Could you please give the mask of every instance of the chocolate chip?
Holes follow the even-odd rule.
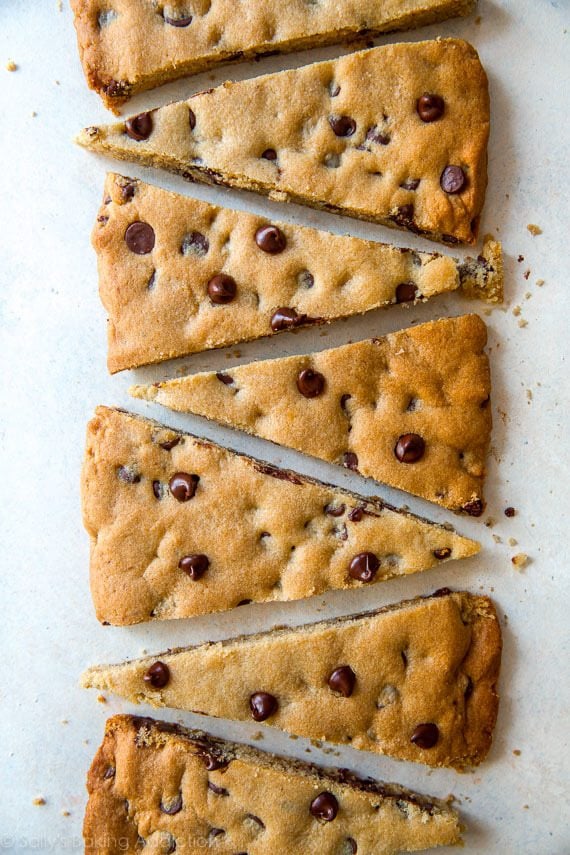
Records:
[[[446,587],[441,588],[437,589],[430,595],[426,595],[430,598],[435,598],[449,596],[452,592],[450,588]]]
[[[213,771],[221,769],[225,769],[228,765],[228,763],[215,755],[207,752],[202,755],[202,758],[208,771]]]
[[[150,112],[144,112],[126,120],[125,125],[125,130],[128,136],[134,140],[141,141],[148,139],[153,129],[153,120]]]
[[[333,534],[340,540],[345,542],[348,538],[348,532],[346,524],[341,525],[343,526],[337,526],[333,528]]]
[[[377,126],[373,126],[367,131],[366,136],[366,140],[375,143],[383,145],[387,145],[390,141],[390,137],[379,130]]]
[[[147,289],[150,291],[154,289],[156,284],[156,280],[157,274],[156,270],[154,270],[149,278],[149,279],[147,283]]]
[[[436,559],[442,560],[450,557],[452,551],[450,547],[444,547],[437,549],[433,550],[433,554]]]
[[[504,510],[505,517],[506,515],[508,518],[512,518],[515,516],[516,512],[515,508],[510,506]]]
[[[334,517],[338,517],[342,516],[345,512],[346,508],[344,504],[337,505],[327,504],[324,509],[324,512],[328,515]]]
[[[204,554],[190,554],[181,558],[178,564],[179,569],[185,572],[191,579],[196,580],[200,579],[208,569],[210,564],[209,558]]]
[[[112,766],[109,766],[106,770],[103,776],[103,780],[108,780],[115,777],[116,773],[116,768]]]
[[[265,825],[263,821],[257,816],[252,814],[246,814],[245,818],[248,822],[252,823],[260,829],[265,829]]]
[[[130,201],[134,197],[136,188],[135,189],[135,184],[131,182],[127,182],[121,186],[121,195],[122,199],[126,202]]]
[[[194,497],[199,480],[199,476],[182,472],[178,472],[173,475],[169,482],[169,487],[174,498],[181,502],[186,502]]]
[[[429,749],[435,746],[439,738],[439,728],[433,723],[420,723],[415,729],[410,739],[411,742],[423,749]]]
[[[180,792],[170,801],[161,801],[160,806],[160,811],[170,816],[175,815],[181,811],[183,806],[182,792]]]
[[[168,451],[172,450],[175,446],[179,444],[181,437],[177,436],[170,440],[165,441],[160,443],[159,444],[161,448]]]
[[[208,834],[208,841],[213,840],[222,835],[225,835],[225,830],[221,828],[212,827],[209,831]]]
[[[449,194],[456,194],[462,191],[466,183],[466,177],[463,170],[460,166],[452,165],[448,165],[443,171],[440,178],[440,184],[442,189]]]
[[[423,122],[428,123],[438,120],[444,114],[444,100],[440,95],[425,93],[417,99],[416,108],[420,118]]]
[[[356,124],[355,120],[348,116],[329,116],[329,123],[335,135],[339,137],[345,137],[352,136],[356,130]]]
[[[374,578],[379,567],[380,563],[376,555],[370,552],[362,552],[353,557],[349,566],[349,575],[354,579],[363,582],[371,582]]]
[[[271,327],[274,332],[280,331],[298,326],[305,322],[306,315],[299,315],[294,308],[286,307],[279,307],[274,313],[271,318]]]
[[[364,509],[361,507],[356,507],[352,509],[348,515],[348,519],[353,522],[359,522],[362,520],[364,513]]]
[[[338,813],[339,806],[336,797],[331,793],[326,791],[321,793],[310,803],[310,813],[316,818],[320,820],[329,822],[335,819]]]
[[[417,462],[423,457],[425,450],[425,442],[422,437],[414,433],[408,433],[400,436],[394,449],[394,453],[396,457],[400,462],[409,464]]]
[[[466,686],[464,692],[464,696],[465,700],[468,700],[471,696],[473,692],[474,687],[472,678],[468,675],[467,677],[467,681]]]
[[[412,282],[401,282],[396,289],[396,299],[397,303],[401,303],[414,301],[417,293],[416,285]]]
[[[184,17],[176,18],[172,18],[163,13],[163,18],[166,24],[176,27],[181,28],[187,27],[192,21],[192,17],[191,15]]]
[[[141,482],[141,477],[137,470],[132,466],[120,466],[117,471],[117,476],[121,482],[128,484],[135,484]]]
[[[238,607],[250,604],[254,601],[250,599],[241,599],[237,604]]]
[[[416,190],[420,183],[420,179],[406,179],[400,186],[401,188],[407,190],[412,191]]]
[[[268,148],[261,154],[261,158],[269,161],[273,161],[277,160],[277,155],[276,151],[272,148]]]
[[[225,796],[229,796],[229,791],[226,789],[217,785],[210,781],[208,781],[208,788],[217,795]]]
[[[157,500],[162,500],[164,492],[162,483],[158,480],[153,480],[152,485],[153,494]]]
[[[183,255],[195,255],[199,257],[203,257],[209,252],[209,242],[206,236],[199,232],[195,231],[184,237],[181,246],[181,251]]]
[[[280,229],[272,225],[268,225],[258,228],[255,234],[255,242],[260,249],[265,252],[273,255],[281,253],[285,250],[287,243],[286,237]]]
[[[128,247],[132,252],[141,255],[149,254],[153,249],[155,245],[155,234],[153,229],[148,223],[138,221],[130,224],[126,230],[124,238]]]
[[[340,94],[341,88],[339,84],[333,81],[329,84],[329,94],[331,98],[337,97]]]
[[[256,721],[260,722],[265,720],[276,712],[278,708],[278,703],[276,698],[272,695],[266,692],[256,692],[250,696],[249,704],[252,717]]]
[[[349,837],[344,841],[343,848],[341,851],[341,855],[356,855],[358,850],[356,841],[351,837]]]
[[[192,109],[189,108],[189,125],[192,132],[195,129],[196,125],[196,118],[195,114]]]
[[[164,688],[168,684],[170,677],[170,672],[168,667],[164,662],[157,661],[148,669],[143,678],[144,682],[149,683],[153,688],[158,689]]]
[[[412,203],[398,206],[395,212],[391,216],[392,220],[399,225],[413,232],[419,232],[413,218],[415,213],[414,206]]]
[[[209,280],[207,288],[211,302],[215,304],[227,304],[233,301],[236,295],[237,287],[235,280],[229,275],[221,273],[216,275]]]
[[[470,501],[463,505],[462,510],[470,516],[479,517],[483,512],[484,507],[483,503],[481,499],[475,499]]]
[[[312,288],[314,285],[314,276],[307,270],[302,270],[297,276],[297,280],[298,286],[308,289]]]
[[[325,386],[325,379],[322,374],[311,369],[305,369],[300,372],[297,378],[297,387],[300,393],[306,398],[313,398],[321,395]]]
[[[348,468],[354,471],[358,471],[358,458],[356,454],[352,452],[346,452],[343,457],[343,465]]]
[[[343,697],[347,698],[352,695],[356,681],[356,676],[353,670],[348,666],[340,666],[331,673],[328,679],[328,686],[334,691],[340,693]]]
[[[344,394],[341,396],[340,403],[341,409],[346,412],[346,403],[353,397],[349,394]]]
[[[229,375],[222,372],[217,372],[216,377],[219,381],[226,385],[233,385],[234,381],[233,376]]]

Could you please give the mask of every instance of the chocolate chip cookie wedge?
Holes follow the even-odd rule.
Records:
[[[123,852],[135,853],[145,846],[152,853],[213,851],[226,855],[247,852],[251,855],[355,855],[391,855],[460,842],[462,827],[457,813],[446,802],[375,780],[359,778],[347,770],[326,769],[297,760],[285,758],[168,723],[134,716],[118,715],[107,720],[104,739],[95,756],[87,778],[88,800],[83,830],[86,855],[118,855]]]
[[[422,26],[472,12],[477,0],[401,0],[397,3],[381,0],[324,0],[318,3],[299,0],[271,7],[263,0],[247,0],[247,15],[231,0],[194,0],[190,2],[152,3],[147,0],[72,0],[80,57],[89,86],[101,96],[107,107],[116,110],[135,93],[158,86],[170,80],[197,73],[222,63],[251,59],[264,55],[323,46],[356,38]]]
[[[502,301],[502,257],[499,243],[487,240],[481,256],[463,261],[435,253],[425,253],[291,225],[184,197],[130,178],[109,173],[92,238],[98,258],[100,295],[109,315],[108,336],[108,365],[111,372],[265,336],[304,325],[322,323],[398,303],[409,305],[455,290],[493,302]]]
[[[174,410],[198,414],[348,468],[451,509],[479,517],[483,511],[483,480],[491,427],[489,363],[485,352],[486,326],[476,314],[430,322],[382,337],[310,354],[248,363],[220,373],[205,372],[147,386],[135,386],[130,390],[134,397],[155,401]]]
[[[501,652],[501,634],[494,607],[488,598],[443,590],[427,598],[416,599],[366,613],[293,628],[286,628],[172,651],[123,664],[93,667],[82,676],[83,687],[113,692],[133,702],[193,711],[234,720],[262,722],[300,736],[321,739],[428,765],[464,768],[481,763],[489,750],[498,707],[497,685]],[[368,557],[364,554],[354,560],[364,566]]]
[[[388,506],[269,465],[121,411],[99,407],[87,430],[87,444],[82,480],[84,522],[91,538],[91,589],[98,619],[118,626],[154,619],[182,618],[229,609],[242,603],[300,599],[333,589],[352,588],[428,569],[450,559],[464,558],[476,553],[480,545],[450,530]]]
[[[409,230],[446,243],[475,242],[485,194],[489,107],[487,78],[474,48],[464,41],[450,39],[379,47],[320,63],[222,86],[109,126],[89,127],[76,140],[85,147],[114,156],[169,169],[188,178],[256,191],[280,201],[292,201]]]

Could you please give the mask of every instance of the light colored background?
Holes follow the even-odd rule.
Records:
[[[77,851],[85,799],[84,778],[108,714],[130,707],[110,698],[106,706],[78,687],[78,675],[88,665],[269,626],[279,621],[302,622],[421,594],[446,584],[492,594],[499,608],[504,634],[500,716],[490,757],[475,773],[463,775],[396,762],[343,748],[338,758],[265,728],[262,747],[348,767],[440,796],[455,792],[468,827],[466,851],[474,855],[562,855],[570,852],[570,817],[568,809],[568,594],[570,574],[567,540],[568,484],[568,288],[568,72],[570,16],[564,0],[481,0],[479,24],[472,17],[403,36],[410,41],[439,34],[464,36],[477,46],[490,77],[493,122],[490,149],[490,183],[483,226],[505,242],[507,303],[488,315],[493,379],[494,448],[489,460],[488,511],[482,521],[455,519],[458,529],[483,541],[481,556],[424,575],[281,607],[250,606],[225,615],[124,629],[100,627],[94,617],[88,590],[88,543],[80,521],[78,485],[85,425],[96,403],[123,405],[346,487],[383,495],[440,521],[451,515],[330,466],[191,418],[178,417],[128,400],[128,384],[162,377],[177,370],[227,367],[251,357],[301,352],[396,329],[411,322],[485,307],[443,298],[417,309],[397,308],[333,326],[326,333],[311,329],[240,347],[240,360],[225,350],[110,378],[105,370],[105,318],[97,296],[96,264],[88,241],[108,164],[71,144],[80,126],[111,118],[83,82],[68,3],[59,12],[57,0],[4,0],[0,5],[0,323],[1,395],[0,448],[1,648],[0,851]],[[294,206],[278,206],[251,195],[189,185],[168,176],[124,165],[118,169],[197,197],[327,228],[428,249],[426,240]],[[341,53],[337,48],[229,68],[137,98],[131,111],[181,97],[229,77],[241,78]],[[247,741],[259,725],[235,725],[184,714],[183,721]],[[521,574],[512,569],[511,555],[526,551],[532,560]],[[521,329],[512,309],[518,304],[529,326]],[[544,234],[531,238],[526,224],[539,223]],[[517,516],[509,521],[502,513],[507,504],[517,507]],[[3,66],[12,57],[20,68],[10,75]],[[43,808],[32,805],[37,795],[46,798]],[[492,529],[483,524],[488,516],[497,521]]]

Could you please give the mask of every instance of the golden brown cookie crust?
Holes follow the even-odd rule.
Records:
[[[212,737],[203,731],[189,730],[152,719],[124,715],[108,718],[104,738],[87,776],[88,801],[83,829],[86,855],[116,855],[139,852],[143,841],[152,853],[178,852],[189,855],[211,848],[222,855],[245,851],[253,855],[306,855],[307,851],[327,855],[358,851],[359,855],[391,855],[460,842],[461,827],[458,815],[446,802],[417,794],[396,786],[358,778],[344,770],[326,770],[299,761],[289,760],[245,746]],[[338,811],[333,821],[323,822],[311,815],[310,805],[320,793],[329,793],[336,799]]]
[[[502,273],[500,244],[490,240],[479,257],[462,261],[436,253],[426,253],[292,225],[190,199],[134,179],[110,173],[106,179],[103,199],[91,237],[98,259],[100,296],[109,314],[108,335],[108,365],[110,373],[199,351],[230,345],[307,324],[323,323],[399,303],[410,306],[439,294],[455,290],[497,302],[502,298]],[[208,282],[219,273],[233,277],[237,292],[232,302],[217,306],[208,295]],[[142,222],[150,228],[155,244],[145,255],[131,250],[126,238],[131,225]],[[285,248],[274,254],[263,249],[263,229],[271,226],[277,229]],[[276,317],[293,310],[292,320],[276,323]]]
[[[461,40],[448,39],[380,47],[332,60],[221,86],[151,112],[144,120],[143,135],[129,136],[127,123],[87,128],[76,140],[83,146],[118,157],[169,169],[188,178],[261,192],[279,201],[291,201],[416,232],[447,243],[475,243],[487,182],[487,144],[489,132],[489,99],[487,78],[474,47]],[[422,121],[418,104],[425,94],[443,99],[443,109],[434,120]],[[268,160],[264,153],[273,149],[276,158]],[[444,180],[451,167],[454,180]]]
[[[262,720],[289,733],[353,747],[427,765],[464,768],[479,764],[488,753],[498,708],[497,684],[501,654],[501,633],[493,603],[487,598],[445,589],[431,597],[407,601],[369,613],[333,619],[301,627],[287,628],[176,650],[113,666],[95,666],[83,675],[82,686],[115,693],[133,702],[182,709],[234,720],[253,721],[249,699],[258,693],[267,693],[275,699],[274,709]],[[349,696],[331,688],[330,677],[338,668],[351,668],[355,683]],[[170,678],[157,689],[143,678],[157,660],[167,666]],[[422,728],[429,728],[429,745],[421,741]]]
[[[81,61],[89,86],[100,94],[107,107],[115,111],[135,93],[183,76],[198,73],[225,62],[251,59],[264,54],[282,53],[372,36],[385,32],[414,28],[469,13],[474,9],[475,0],[359,0],[358,5],[351,0],[323,0],[317,5],[301,0],[289,0],[286,6],[271,6],[262,0],[248,0],[247,14],[236,13],[235,0],[193,0],[191,21],[185,26],[176,26],[168,20],[185,24],[189,16],[189,4],[177,0],[167,3],[151,3],[146,0],[115,0],[104,4],[99,0],[71,0]]]
[[[484,351],[487,336],[485,324],[477,314],[437,320],[385,336],[311,354],[253,362],[225,371],[226,382],[221,382],[215,373],[205,372],[148,386],[136,386],[131,389],[132,396],[154,401],[174,410],[195,413],[331,462],[357,469],[362,474],[452,509],[479,517],[484,510],[483,485],[491,427],[489,362]],[[401,437],[418,436],[425,446],[418,460],[400,460],[396,454]],[[300,375],[308,370],[322,377],[322,391],[314,397],[307,397],[299,390]]]
[[[99,621],[121,626],[153,619],[183,618],[232,608],[245,601],[285,601],[316,595],[332,589],[360,587],[365,583],[350,577],[349,565],[355,555],[370,550],[380,561],[373,582],[425,570],[449,560],[468,557],[478,552],[479,544],[448,529],[383,504],[263,463],[139,417],[117,410],[99,406],[88,426],[82,488],[84,521],[91,538],[90,578],[92,595]],[[193,500],[178,502],[168,487],[171,477],[179,471],[198,475],[200,480]],[[201,578],[193,579],[179,565],[186,555],[207,555],[210,564]]]

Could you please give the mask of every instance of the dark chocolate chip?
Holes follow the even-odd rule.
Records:
[[[148,139],[153,129],[153,120],[150,112],[144,112],[126,120],[125,125],[125,131],[129,137],[136,141],[142,141]]]
[[[226,789],[217,785],[210,781],[208,781],[208,788],[217,795],[225,796],[229,796],[229,791]]]
[[[446,587],[441,587],[443,588],[436,589],[432,594],[428,595],[428,598],[435,598],[449,596],[452,592],[450,588]]]
[[[299,374],[297,378],[297,387],[300,393],[306,398],[314,398],[321,395],[325,386],[325,379],[322,374],[311,369],[304,369]]]
[[[337,505],[327,504],[324,509],[324,512],[328,515],[334,517],[338,517],[342,516],[345,512],[346,508],[344,504]]]
[[[250,604],[254,601],[250,599],[244,599],[240,601],[237,604],[238,607]]]
[[[192,15],[176,18],[172,18],[163,13],[163,18],[166,24],[170,25],[175,27],[182,28],[189,26],[192,21]]]
[[[189,125],[192,132],[195,129],[196,125],[196,118],[195,114],[192,109],[189,108]]]
[[[194,231],[184,237],[181,246],[181,251],[183,255],[196,255],[203,258],[209,251],[209,242],[206,236],[200,232]]]
[[[356,124],[355,120],[348,116],[329,116],[329,123],[335,135],[339,137],[345,137],[352,136],[356,130]]]
[[[343,855],[356,855],[358,850],[356,841],[351,837],[347,837],[344,843],[344,850]]]
[[[414,206],[412,203],[399,206],[391,216],[391,219],[399,225],[413,232],[418,230],[413,218],[414,216]]]
[[[257,816],[252,814],[246,814],[246,819],[251,822],[258,826],[261,829],[265,829],[265,825],[263,821]]]
[[[161,500],[163,497],[163,487],[162,483],[158,480],[153,480],[152,485],[153,494],[157,500]]]
[[[339,84],[333,81],[329,84],[329,94],[331,98],[337,97],[340,94],[341,88]]]
[[[321,793],[310,803],[310,813],[316,818],[323,821],[329,822],[335,819],[338,813],[339,806],[336,797],[331,793],[326,791]]]
[[[169,487],[174,498],[181,502],[186,502],[194,497],[199,480],[199,476],[182,472],[176,472],[169,481]]]
[[[155,245],[155,234],[153,229],[148,223],[137,221],[130,224],[126,230],[124,238],[128,247],[132,252],[141,255],[149,254],[153,249]]]
[[[412,282],[401,282],[396,289],[396,299],[397,303],[411,302],[414,301],[417,293],[417,286]]]
[[[390,137],[379,130],[377,126],[373,126],[367,131],[366,138],[367,141],[375,143],[382,145],[387,145],[390,141]]]
[[[221,273],[216,275],[209,280],[207,288],[211,302],[215,304],[227,304],[233,301],[237,292],[237,286],[235,280],[229,275]]]
[[[192,580],[198,580],[205,574],[209,567],[210,563],[209,558],[204,554],[190,554],[181,558],[179,562],[178,567],[188,575]]]
[[[348,519],[352,522],[360,522],[364,515],[364,509],[361,507],[355,507],[350,511],[348,515]]]
[[[165,441],[160,443],[159,444],[161,448],[168,451],[172,450],[175,446],[179,444],[181,437],[177,436],[170,440]]]
[[[254,720],[260,722],[265,720],[276,712],[278,708],[278,701],[274,696],[266,692],[256,692],[250,696],[249,703],[251,714]]]
[[[298,326],[305,322],[306,316],[304,315],[299,315],[294,308],[286,307],[279,307],[274,313],[271,318],[271,327],[274,332],[280,331]]]
[[[407,179],[399,186],[403,189],[411,191],[415,191],[420,183],[420,179]]]
[[[265,252],[273,255],[281,253],[285,250],[287,243],[286,237],[280,229],[272,225],[268,225],[258,228],[255,234],[255,242],[260,249]]]
[[[471,516],[478,517],[483,513],[484,506],[481,499],[474,499],[464,505],[462,509],[464,512]]]
[[[508,518],[512,518],[515,516],[516,512],[515,508],[510,506],[504,510],[505,517],[506,515]]]
[[[442,560],[450,557],[452,551],[450,547],[444,547],[437,549],[433,550],[433,554],[436,559]]]
[[[417,462],[423,457],[425,450],[425,442],[422,437],[414,433],[408,433],[400,436],[394,449],[394,453],[396,457],[400,462],[409,464]]]
[[[314,285],[314,276],[307,270],[302,270],[297,276],[297,282],[299,286],[308,289],[312,288]]]
[[[117,471],[117,476],[121,482],[128,484],[135,484],[141,482],[141,476],[134,467],[130,466],[121,466]]]
[[[277,160],[277,155],[276,151],[272,148],[268,148],[261,154],[261,158],[269,161],[273,161]]]
[[[123,184],[121,188],[121,193],[122,199],[126,202],[130,201],[134,197],[136,188],[134,183],[130,182],[126,182],[128,183]]]
[[[474,687],[472,678],[468,675],[467,678],[467,683],[464,692],[464,696],[465,700],[468,700],[471,696],[473,692]]]
[[[464,189],[466,182],[466,177],[462,167],[455,165],[448,165],[443,171],[440,178],[440,184],[442,189],[449,194],[455,194],[459,193]]]
[[[116,768],[112,766],[109,766],[106,770],[103,776],[103,780],[108,780],[115,777],[116,773]]]
[[[144,682],[149,683],[153,688],[158,689],[164,688],[168,684],[170,677],[170,672],[168,667],[164,662],[157,661],[148,669],[143,678]]]
[[[234,381],[232,376],[222,372],[217,372],[216,377],[219,381],[226,385],[233,385]]]
[[[423,749],[429,749],[435,746],[439,738],[439,730],[436,724],[432,723],[420,723],[415,729],[410,739],[411,742]]]
[[[354,471],[358,471],[358,458],[356,454],[352,452],[346,452],[343,457],[343,465],[348,468]]]
[[[150,291],[154,289],[156,285],[157,272],[158,271],[154,270],[149,278],[148,282],[147,283],[147,289]]]
[[[438,120],[444,114],[444,101],[442,97],[435,94],[425,93],[418,98],[416,105],[417,112],[420,118],[423,122],[428,123]]]
[[[225,835],[225,830],[221,828],[212,827],[209,831],[208,834],[208,840],[212,840],[222,835]]]
[[[221,769],[225,769],[229,763],[221,759],[213,754],[206,752],[202,756],[207,771],[213,771]]]
[[[356,681],[356,676],[353,670],[348,666],[340,666],[331,673],[328,679],[328,686],[334,691],[340,693],[343,697],[347,698],[352,695]]]
[[[341,396],[340,403],[341,409],[346,412],[346,403],[350,400],[352,396],[349,394],[344,394]]]
[[[170,801],[161,801],[160,806],[160,811],[168,815],[175,815],[181,811],[183,806],[182,792],[180,792]]]
[[[353,557],[349,566],[349,575],[354,579],[363,582],[371,582],[374,578],[379,567],[380,563],[376,555],[370,552],[362,552]]]

